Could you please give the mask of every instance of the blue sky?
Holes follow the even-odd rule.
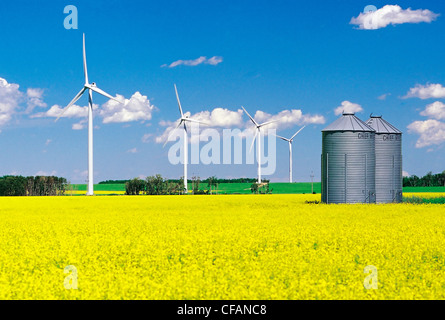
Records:
[[[197,119],[216,121],[218,131],[226,123],[228,128],[250,128],[247,116],[239,111],[243,105],[258,120],[288,116],[287,120],[276,126],[279,135],[290,136],[303,125],[308,125],[294,140],[294,181],[310,181],[311,170],[320,180],[321,130],[338,117],[335,111],[338,107],[354,109],[361,120],[368,120],[370,113],[380,114],[403,132],[403,170],[410,174],[423,175],[429,171],[440,172],[445,169],[445,77],[445,5],[439,1],[401,1],[397,2],[348,0],[334,1],[49,1],[19,1],[3,3],[0,10],[0,28],[2,32],[2,49],[0,55],[0,120],[0,175],[11,174],[31,175],[50,174],[67,177],[72,183],[82,183],[86,180],[87,160],[87,131],[82,112],[87,104],[86,96],[77,102],[72,115],[54,122],[54,115],[69,102],[82,87],[84,79],[82,64],[82,33],[85,33],[89,76],[99,87],[114,96],[121,95],[127,103],[118,107],[100,95],[94,94],[95,112],[94,148],[95,182],[110,179],[125,179],[159,173],[169,178],[182,177],[182,166],[169,164],[168,151],[173,142],[163,148],[163,141],[179,116],[173,84],[177,85],[183,108]],[[228,177],[257,177],[256,165],[197,164],[189,166],[189,175]],[[288,176],[288,146],[282,141],[277,141],[277,170],[268,178],[274,181],[286,181]],[[65,5],[75,5],[78,11],[78,29],[64,29]],[[368,4],[380,9],[373,13],[373,29],[369,30],[366,17],[360,15]]]

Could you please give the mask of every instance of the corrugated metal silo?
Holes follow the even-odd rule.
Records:
[[[342,117],[338,119],[322,131],[322,202],[327,203],[375,203],[375,135],[374,130],[359,119],[352,113],[343,113]]]
[[[400,203],[402,200],[402,178],[402,132],[383,119],[381,116],[371,116],[370,119],[366,121],[366,124],[375,130],[375,143],[376,165],[376,176],[375,180],[376,186],[376,203]]]

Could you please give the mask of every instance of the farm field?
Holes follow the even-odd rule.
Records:
[[[403,190],[404,192],[411,193],[416,193],[420,192],[425,193],[436,193],[438,192],[445,193],[445,187],[404,187]]]
[[[307,194],[312,192],[311,183],[270,183],[270,188],[273,194]],[[224,194],[251,194],[251,183],[222,183],[218,185],[218,190],[214,190],[213,193]],[[125,184],[95,184],[94,188],[96,195],[117,194],[125,194]],[[445,187],[405,187],[403,189],[404,193],[441,193],[445,194]],[[85,194],[87,189],[85,184],[72,184],[72,190],[67,190],[66,195],[72,195]],[[314,192],[318,194],[321,193],[321,182],[314,182]],[[201,183],[199,190],[207,190],[208,188],[207,183]],[[190,191],[192,189],[192,185],[191,182],[188,186]]]
[[[311,193],[311,183],[270,183],[270,188],[273,194],[294,194]],[[251,183],[222,183],[218,185],[218,189],[213,191],[214,194],[251,194]],[[99,195],[108,194],[125,194],[125,184],[96,184],[94,187],[95,193]],[[73,190],[68,190],[65,194],[70,195],[85,194],[87,189],[85,184],[73,184]],[[319,193],[321,192],[321,183],[314,183],[314,192]],[[199,190],[208,190],[207,183],[201,183]],[[191,192],[193,185],[189,182],[188,187],[190,192]]]
[[[94,193],[97,195],[124,195],[125,193],[125,184],[95,184],[94,187]],[[87,185],[85,184],[72,184],[65,193],[67,195],[85,195],[87,190]]]
[[[395,204],[381,205],[337,205],[309,204],[304,201],[320,201],[320,195],[300,195],[154,196],[85,197],[0,197],[0,299],[445,299],[445,218],[442,205]],[[378,271],[378,289],[364,289],[365,274],[363,269],[373,265]],[[64,289],[65,276],[64,268],[70,265],[77,269],[78,289]]]

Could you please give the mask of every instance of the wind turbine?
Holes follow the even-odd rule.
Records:
[[[257,151],[258,155],[257,159],[258,165],[258,184],[261,184],[261,127],[262,127],[274,122],[276,122],[279,120],[273,120],[269,121],[259,124],[256,122],[246,110],[242,105],[242,108],[256,127],[256,132],[254,137],[252,141],[252,144],[250,148],[251,151],[254,144],[255,140],[259,135],[257,142]]]
[[[292,145],[293,139],[297,136],[300,131],[304,129],[305,126],[304,126],[298,130],[292,137],[288,139],[281,136],[277,135],[277,137],[283,140],[288,142],[289,146],[289,182],[292,183]]]
[[[88,78],[87,66],[85,44],[85,34],[83,34],[83,64],[84,68],[85,82],[84,87],[80,91],[69,104],[65,108],[55,121],[57,122],[60,117],[64,114],[66,110],[70,108],[75,102],[79,100],[82,95],[88,90],[89,99],[88,114],[88,186],[87,195],[94,195],[93,184],[93,113],[93,106],[92,91],[96,92],[108,98],[116,101],[120,103],[123,103],[102,90],[97,87],[95,82],[89,83]]]
[[[186,123],[189,122],[193,122],[195,123],[207,125],[206,123],[193,119],[189,118],[189,116],[185,116],[183,112],[178,93],[176,86],[176,84],[174,84],[175,91],[180,113],[181,119],[180,117],[179,122],[175,129],[170,133],[164,145],[165,146],[169,140],[174,131],[175,131],[182,125],[183,125],[184,133],[184,160],[183,158],[184,166],[184,193],[187,194],[188,192],[187,179],[187,175],[188,153],[188,142],[187,140],[188,136]]]

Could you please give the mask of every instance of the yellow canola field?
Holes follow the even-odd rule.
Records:
[[[445,193],[439,192],[417,192],[413,193],[403,193],[403,196],[406,197],[413,197],[428,198],[432,198],[445,197]]]
[[[320,195],[234,195],[230,196],[138,196],[100,197],[42,197],[0,198],[0,299],[445,299],[445,211],[443,205],[390,204],[386,205],[338,205],[306,204],[305,200],[320,200]],[[71,265],[77,270],[77,289],[66,289],[65,277],[73,277],[73,273],[64,273],[64,268]],[[377,272],[377,289],[366,289],[370,274],[363,272],[366,266],[373,266]]]
[[[94,190],[94,194],[97,195],[125,195],[125,191],[98,191]],[[65,193],[66,196],[85,195],[86,195],[87,191],[85,190],[72,190],[74,191],[67,190]]]

